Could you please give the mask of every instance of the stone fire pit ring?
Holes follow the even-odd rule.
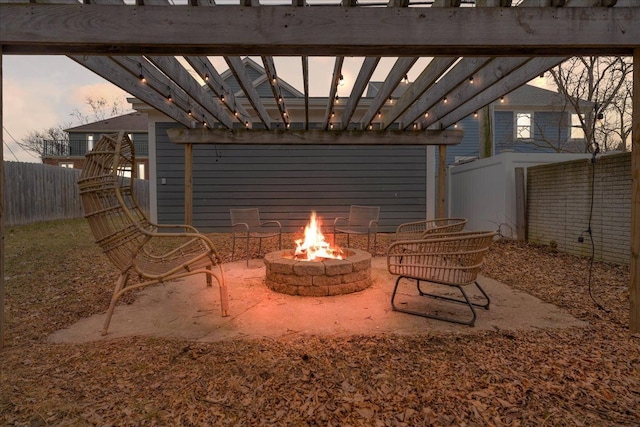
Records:
[[[294,250],[284,250],[268,253],[264,258],[266,269],[265,283],[268,288],[277,292],[292,295],[320,297],[346,294],[361,291],[371,286],[371,253],[355,249],[344,249],[346,256],[343,260],[333,259],[325,259],[321,261],[314,261],[294,260]]]

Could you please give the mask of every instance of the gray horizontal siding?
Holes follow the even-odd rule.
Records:
[[[280,221],[286,231],[294,232],[300,230],[308,220],[311,210],[315,210],[324,220],[326,232],[336,216],[347,216],[350,204],[381,206],[380,231],[391,232],[402,222],[424,219],[426,210],[426,171],[425,164],[426,148],[422,146],[399,147],[395,146],[270,146],[258,145],[224,146],[202,145],[194,147],[193,166],[193,225],[204,231],[230,231],[229,208],[258,207],[264,220],[274,219]],[[176,125],[171,123],[157,124],[158,221],[162,223],[182,223],[184,216],[184,147],[168,141],[165,130]]]

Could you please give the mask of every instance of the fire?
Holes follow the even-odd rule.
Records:
[[[342,259],[341,250],[338,248],[332,248],[325,239],[320,227],[321,223],[317,217],[315,211],[312,211],[309,223],[306,226],[304,232],[304,239],[299,239],[295,241],[297,246],[295,252],[295,258],[308,261],[319,260],[326,258],[338,259]]]

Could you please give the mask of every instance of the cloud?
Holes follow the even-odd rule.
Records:
[[[99,98],[104,97],[110,106],[113,100],[117,99],[123,111],[130,111],[130,105],[126,102],[127,93],[110,83],[101,83],[76,86],[61,85],[54,81],[34,79],[20,80],[5,78],[3,82],[3,140],[5,144],[3,155],[4,159],[12,161],[39,162],[38,156],[25,151],[18,144],[31,132],[43,130],[61,125],[65,127],[79,125],[78,121],[73,115],[73,111],[77,109],[87,116],[92,117],[92,111],[86,103],[87,97]]]
[[[30,132],[45,129],[60,123],[62,116],[54,106],[60,96],[60,89],[51,84],[43,82],[30,82],[26,84],[9,79],[3,79],[3,96],[4,100],[3,109],[3,141],[5,142],[4,159],[32,162],[40,160],[32,154],[26,152],[18,145]]]

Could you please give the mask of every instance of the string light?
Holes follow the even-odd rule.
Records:
[[[331,113],[331,117],[334,117],[335,115],[335,113],[332,109]]]
[[[424,117],[427,118],[429,117],[429,112],[425,112]]]
[[[249,126],[249,122],[247,121],[245,121],[245,127],[248,128]]]
[[[369,128],[369,130],[372,130],[373,127],[370,123]]]
[[[406,84],[410,83],[409,82],[408,75],[405,75],[403,79],[403,82]]]
[[[277,78],[275,74],[272,79],[272,83],[275,84],[277,82]]]
[[[335,97],[335,101],[338,102],[339,100],[340,99],[338,94],[336,94]]]
[[[474,112],[474,114],[473,114],[476,119],[478,116],[478,112],[476,112],[478,111]]]
[[[206,74],[205,75],[204,80],[208,82],[209,81],[209,77],[208,73]]]
[[[443,103],[446,103],[444,104],[448,103],[448,101],[447,97],[444,97],[443,99]]]
[[[378,111],[377,115],[379,119],[380,117],[381,119],[382,113],[381,115],[381,111]]]
[[[188,110],[188,115],[191,116],[193,116],[191,109]]]
[[[225,97],[224,94],[222,94],[221,93],[220,98],[223,103],[225,101]]]
[[[454,125],[454,128],[457,128],[458,126],[458,125],[456,122]]]
[[[388,98],[389,104],[393,104],[393,99],[391,96]]]
[[[237,117],[238,117],[238,113],[237,110],[234,110],[234,116]]]
[[[503,97],[500,98],[500,103],[504,103],[505,102],[505,98]]]
[[[334,127],[333,123],[330,124],[330,129],[333,129]]]
[[[278,102],[281,103],[283,102],[283,97],[281,96],[278,97]]]
[[[139,63],[140,71],[139,78],[141,82],[141,83],[146,84],[147,81],[144,75],[143,68],[143,67],[141,63]]]
[[[474,83],[474,78],[472,75],[469,79],[469,83],[472,84]]]

